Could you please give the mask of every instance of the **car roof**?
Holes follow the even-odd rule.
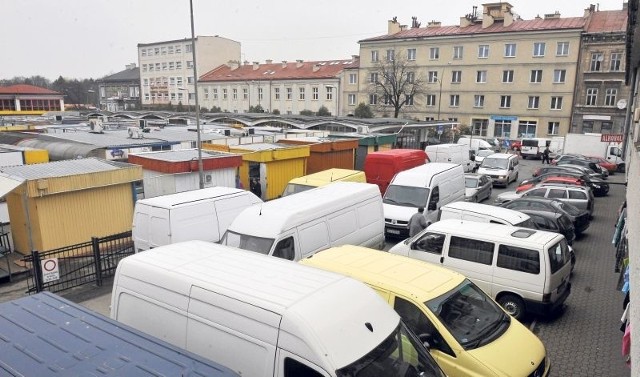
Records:
[[[561,212],[553,212],[537,210],[521,209],[517,211],[519,211],[530,216],[532,215],[536,215],[548,218],[558,219],[559,217],[566,216],[566,215]]]
[[[578,177],[574,177],[558,176],[551,176],[543,178],[543,182],[555,180],[558,181],[580,181],[582,180]]]
[[[544,183],[539,186],[536,186],[536,188],[542,188],[540,187],[549,188],[555,188],[571,190],[576,191],[586,191],[589,189],[586,187],[582,186],[570,185],[566,185],[553,183],[549,183],[545,184]]]

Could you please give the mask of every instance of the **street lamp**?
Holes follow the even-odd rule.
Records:
[[[91,93],[95,93],[95,91],[96,90],[91,89],[87,90],[86,103],[86,108],[89,109],[89,94]]]
[[[204,188],[204,177],[202,156],[200,126],[200,111],[198,97],[198,80],[197,71],[196,52],[193,11],[193,0],[190,0],[190,11],[191,33],[192,54],[193,64],[194,92],[194,96],[196,111],[196,126],[197,140],[198,162],[199,184],[200,189]]]
[[[438,105],[437,119],[438,121],[440,120],[441,108],[442,87],[443,82],[442,80],[444,77],[446,66],[442,68],[442,77],[438,77],[437,80],[439,84],[439,88]],[[451,62],[448,62],[447,65],[451,65]]]

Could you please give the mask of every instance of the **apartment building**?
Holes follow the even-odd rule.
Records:
[[[175,40],[150,43],[138,44],[138,60],[140,69],[141,91],[141,101],[143,106],[178,104],[194,106],[195,104],[193,47],[191,37],[180,40]],[[198,74],[209,71],[220,65],[232,60],[236,61],[240,60],[240,43],[229,39],[217,36],[197,36],[195,40],[196,62],[195,66]]]
[[[220,66],[200,76],[198,83],[200,105],[209,109],[215,106],[224,112],[245,113],[251,108],[260,107],[266,112],[278,111],[282,114],[298,114],[305,110],[316,112],[323,106],[333,115],[344,115],[344,97],[341,93],[345,85],[345,71],[358,67],[358,55],[351,58],[339,60],[282,62],[278,63],[268,60],[263,64],[259,62],[248,63],[230,62]],[[348,76],[348,80],[358,80]]]
[[[630,87],[625,84],[625,55],[627,20],[627,3],[623,3],[623,10],[599,11],[594,4],[590,8],[591,14],[582,37],[582,44],[578,75],[576,83],[574,112],[571,127],[571,132],[578,133],[609,133],[620,134],[623,130]]]
[[[422,91],[406,101],[399,116],[421,120],[454,120],[471,127],[474,135],[504,137],[547,136],[567,133],[570,129],[580,49],[581,36],[592,10],[587,8],[583,17],[562,18],[557,12],[530,20],[523,20],[513,12],[511,3],[501,2],[484,4],[481,15],[474,6],[472,12],[460,18],[460,25],[444,26],[434,20],[422,28],[415,18],[410,28],[400,24],[395,18],[388,22],[388,34],[359,41],[360,47],[360,60],[358,95],[357,103],[362,102],[369,104],[378,116],[393,114],[393,110],[380,95],[373,90],[380,61],[401,58],[406,60],[407,74],[414,80],[422,81]]]

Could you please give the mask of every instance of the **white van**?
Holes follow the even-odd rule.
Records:
[[[474,138],[460,137],[457,143],[469,146],[469,149],[476,153],[482,150],[490,150],[495,151],[495,147],[493,146],[487,141],[483,139],[472,137]]]
[[[517,318],[522,318],[525,312],[540,314],[548,314],[562,305],[570,293],[571,260],[569,247],[565,239],[561,234],[504,225],[451,219],[437,222],[415,236],[400,243],[391,248],[389,252],[443,265],[465,275],[503,306],[508,313]]]
[[[543,152],[547,146],[550,146],[551,142],[551,138],[523,138],[521,143],[521,155],[523,159],[531,158],[536,159],[542,158]]]
[[[425,152],[427,153],[430,162],[448,162],[462,165],[464,172],[468,172],[473,169],[473,165],[470,159],[469,146],[464,144],[438,144],[436,145],[430,145],[425,148]]]
[[[125,258],[119,263],[114,280],[111,302],[111,318],[179,347],[226,366],[242,376],[253,377],[333,376],[378,375],[399,377],[408,375],[443,376],[441,371],[414,335],[406,327],[394,310],[366,285],[347,277],[294,263],[203,241],[189,241],[161,247]]]
[[[506,187],[513,181],[517,181],[519,174],[519,160],[517,155],[504,153],[497,153],[485,157],[482,162],[477,171],[478,174],[484,174],[488,175],[492,178],[494,185],[502,185]]]
[[[381,195],[377,185],[353,182],[334,182],[334,183],[270,201],[263,204],[247,208],[239,214],[228,228],[220,243],[226,245],[296,261],[326,248],[348,244],[357,245],[380,249],[384,248],[384,221]]]
[[[132,229],[132,234],[135,250],[137,252],[172,243],[196,239],[214,242],[218,242],[229,225],[240,212],[253,204],[262,203],[262,200],[249,191],[226,187],[213,187],[203,189],[137,200],[134,210]]]
[[[438,216],[438,220],[444,220],[451,219],[490,223],[522,227],[533,229],[537,229],[536,225],[529,216],[521,212],[496,206],[470,202],[454,202],[445,205],[440,208]]]
[[[465,195],[465,189],[464,172],[461,165],[449,163],[430,163],[397,173],[388,187],[383,199],[385,236],[405,238],[409,236],[409,221],[412,215],[416,213],[419,207],[423,207],[426,220],[430,224],[437,221],[438,209],[445,204],[457,201],[464,201]]]

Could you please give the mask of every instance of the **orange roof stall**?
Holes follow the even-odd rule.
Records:
[[[257,143],[253,144],[229,145],[203,144],[203,149],[223,151],[240,154],[243,161],[239,169],[240,179],[246,190],[250,187],[250,178],[258,178],[260,181],[263,200],[271,200],[280,196],[291,179],[305,175],[307,161],[310,154],[310,149],[308,145],[297,146],[275,143]]]
[[[353,170],[355,161],[355,154],[358,147],[358,140],[352,139],[337,139],[315,138],[311,137],[309,138],[287,139],[280,139],[278,143],[294,145],[309,145],[310,149],[310,154],[305,175],[314,173],[333,168],[337,168]]]

